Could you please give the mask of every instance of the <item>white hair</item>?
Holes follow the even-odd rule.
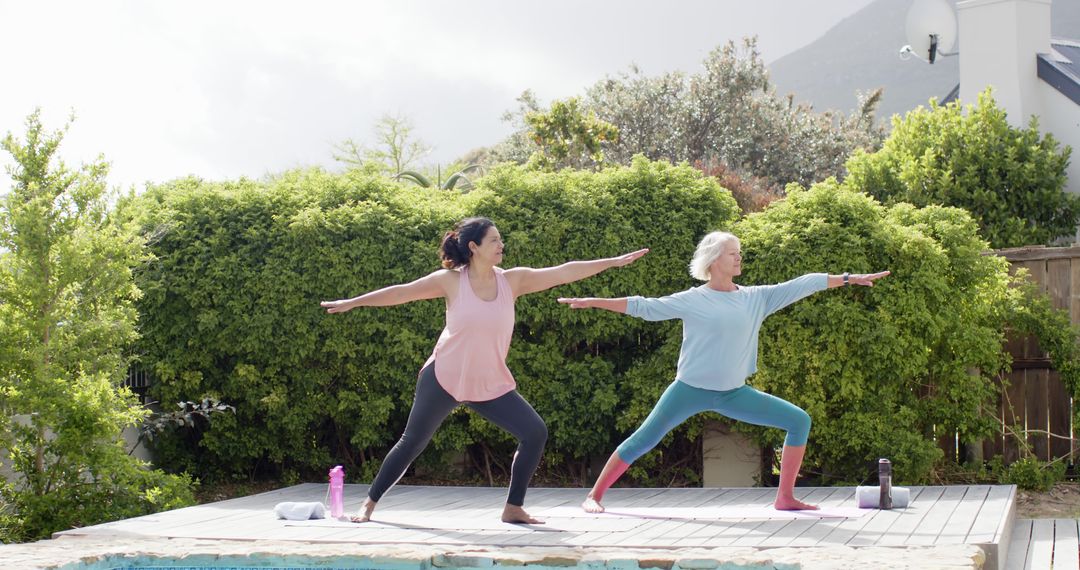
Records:
[[[723,253],[725,245],[730,242],[740,243],[738,238],[733,234],[727,232],[715,231],[706,235],[698,245],[689,266],[690,274],[693,278],[706,282],[710,279],[709,266]]]

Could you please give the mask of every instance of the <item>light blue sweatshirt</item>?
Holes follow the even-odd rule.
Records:
[[[828,274],[813,272],[780,284],[743,287],[731,292],[721,292],[704,285],[660,298],[647,298],[636,296],[628,298],[626,314],[650,321],[683,319],[683,338],[675,379],[694,387],[719,391],[735,389],[743,385],[746,378],[757,370],[758,335],[765,317],[813,293],[828,288]]]

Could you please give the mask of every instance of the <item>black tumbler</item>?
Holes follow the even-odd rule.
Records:
[[[892,481],[891,463],[888,459],[880,458],[878,464],[879,486],[880,490],[879,509],[892,509],[891,485]]]

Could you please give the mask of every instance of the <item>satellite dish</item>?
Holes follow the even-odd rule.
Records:
[[[933,64],[938,56],[955,55],[956,51],[950,53],[955,44],[957,35],[957,21],[955,13],[948,0],[914,0],[908,12],[906,22],[906,38],[910,44],[901,49],[901,56],[912,54]]]

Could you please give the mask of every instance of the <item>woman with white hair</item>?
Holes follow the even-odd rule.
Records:
[[[811,420],[805,411],[784,400],[757,390],[745,383],[745,379],[757,370],[758,335],[763,320],[769,315],[817,291],[852,284],[867,286],[890,273],[828,275],[824,273],[807,274],[780,284],[744,287],[735,284],[732,279],[741,274],[741,253],[738,237],[726,232],[711,232],[701,241],[690,264],[690,274],[706,284],[660,298],[562,298],[558,300],[574,309],[597,308],[622,313],[652,321],[679,319],[683,320],[683,337],[675,380],[668,387],[643,423],[610,457],[582,506],[587,512],[603,512],[601,501],[604,493],[626,470],[630,464],[656,446],[667,433],[698,412],[714,411],[735,420],[782,429],[787,432],[782,454],[780,480],[774,505],[777,510],[808,510],[817,508],[794,498],[794,484],[804,456]]]

